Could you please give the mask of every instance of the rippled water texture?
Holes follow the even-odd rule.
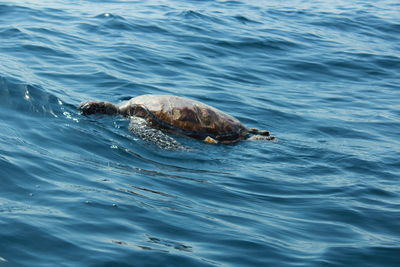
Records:
[[[60,1],[0,1],[0,266],[366,266],[400,266],[400,123],[400,5],[398,1],[136,1]],[[76,111],[77,104],[89,100],[105,100],[117,103],[142,94],[173,94],[192,98],[216,107],[238,118],[250,127],[270,130],[279,142],[243,142],[233,145],[214,145],[179,137],[179,141],[192,148],[190,152],[163,150],[130,134],[127,120],[121,117],[83,116]]]

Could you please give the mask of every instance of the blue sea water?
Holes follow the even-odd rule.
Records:
[[[238,0],[180,1],[174,0],[0,1],[0,266],[400,266],[400,3],[395,0],[327,1],[272,1]],[[118,103],[140,94],[171,94],[193,98],[214,106],[236,117],[249,126],[270,130],[279,142],[243,142],[233,145],[210,145],[199,141],[176,137],[179,141],[192,148],[191,152],[163,150],[130,134],[127,120],[121,117],[83,116],[75,109],[78,104],[88,100],[104,100]]]

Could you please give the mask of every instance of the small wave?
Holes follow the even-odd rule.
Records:
[[[215,45],[225,48],[228,48],[233,50],[242,49],[249,51],[254,50],[262,51],[277,50],[286,50],[290,47],[299,47],[297,43],[284,40],[270,39],[271,40],[251,39],[244,39],[239,41],[230,41],[220,40],[215,42]]]
[[[14,38],[22,40],[25,39],[29,39],[29,34],[26,33],[17,28],[13,27],[5,27],[0,30],[0,37],[5,41],[10,38]]]
[[[261,22],[254,20],[251,19],[245,16],[241,15],[237,15],[233,17],[235,18],[235,19],[240,22],[244,24],[262,24]]]
[[[167,16],[175,17],[179,17],[183,18],[187,20],[200,20],[204,22],[211,22],[224,24],[222,20],[215,16],[209,15],[206,12],[197,10],[187,10],[177,13],[175,12],[167,13]]]

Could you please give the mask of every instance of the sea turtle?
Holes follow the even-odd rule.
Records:
[[[130,118],[131,122],[129,128],[133,133],[147,141],[155,142],[159,147],[168,148],[174,148],[180,146],[178,142],[163,132],[186,136],[202,140],[209,143],[231,144],[243,140],[272,140],[275,138],[269,135],[268,131],[259,130],[255,128],[248,128],[242,124],[239,120],[215,108],[198,101],[192,99],[170,95],[142,95],[133,98],[119,105],[115,105],[109,102],[86,102],[81,104],[78,108],[83,115],[97,114],[120,115]]]

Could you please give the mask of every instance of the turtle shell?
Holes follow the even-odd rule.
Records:
[[[130,100],[120,106],[120,113],[127,116],[137,116],[145,118],[149,122],[151,126],[166,130],[170,132],[184,135],[203,140],[208,136],[217,140],[222,143],[231,143],[236,142],[244,138],[249,130],[237,119],[217,109],[198,101],[182,97],[167,95],[141,95]]]

